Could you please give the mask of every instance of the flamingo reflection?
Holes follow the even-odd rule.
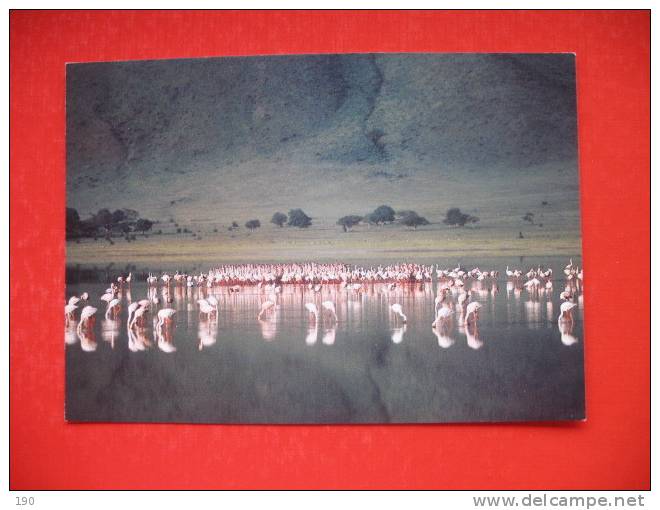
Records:
[[[213,320],[208,320],[204,321],[200,321],[198,325],[198,329],[199,345],[198,347],[200,351],[204,348],[210,347],[214,345],[217,341],[218,325],[217,321]]]
[[[112,349],[114,349],[116,339],[119,334],[120,323],[120,319],[103,319],[101,322],[101,339],[109,343],[110,343]]]
[[[467,341],[467,345],[471,348],[476,350],[481,348],[485,343],[480,339],[478,327],[476,321],[475,322],[467,323],[465,328],[465,332]]]
[[[574,325],[573,321],[559,321],[558,325],[561,337],[561,341],[564,345],[569,346],[576,344],[579,340],[573,334]]]
[[[322,343],[325,345],[332,345],[335,343],[336,331],[336,326],[332,326],[334,327],[324,329],[324,334],[322,339]]]
[[[391,338],[392,342],[396,344],[400,344],[403,340],[407,327],[406,323],[402,327],[394,328],[392,331]]]

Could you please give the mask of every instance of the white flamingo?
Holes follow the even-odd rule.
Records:
[[[94,316],[97,312],[97,308],[90,306],[86,306],[82,309],[81,314],[80,321],[77,327],[78,334],[80,335],[83,327],[87,327],[91,324],[93,325],[94,320]]]
[[[159,311],[157,315],[158,317],[157,329],[161,328],[166,322],[171,322],[176,312],[174,309],[168,308],[164,308]]]
[[[210,305],[208,301],[204,299],[199,299],[198,303],[200,307],[200,315],[204,314],[208,317],[209,317],[215,312],[215,308],[214,307]]]
[[[332,315],[333,320],[337,322],[337,316],[334,302],[330,301],[323,301],[321,304],[322,308]]]
[[[318,318],[319,312],[318,307],[313,303],[309,302],[305,304],[305,307],[314,318],[314,323],[318,322]]]
[[[64,308],[65,320],[65,324],[68,325],[70,320],[74,320],[74,314],[75,310],[79,307],[75,304],[66,304]]]
[[[105,314],[105,318],[108,319],[111,313],[115,319],[120,310],[120,300],[116,298],[115,298],[108,302],[107,308]]]
[[[263,302],[261,306],[260,311],[257,316],[258,321],[262,319],[263,314],[273,309],[275,305],[275,301],[273,301],[268,300]]]
[[[405,314],[403,312],[401,304],[397,303],[391,305],[391,311],[395,313],[396,315],[400,316],[404,324],[407,323],[407,318]]]
[[[573,309],[578,305],[570,301],[564,301],[560,307],[560,314],[558,318],[560,322],[568,321],[573,322]]]
[[[433,323],[432,322],[432,327],[435,328],[439,325],[452,319],[453,317],[453,312],[450,308],[443,306],[438,311],[435,319]]]
[[[468,304],[466,309],[466,313],[464,321],[466,325],[468,324],[471,316],[475,322],[475,324],[479,317],[479,311],[483,305],[475,301]]]

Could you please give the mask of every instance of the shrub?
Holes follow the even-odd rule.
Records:
[[[271,223],[272,223],[280,227],[282,227],[287,221],[287,215],[283,213],[279,212],[275,212],[277,213],[274,213],[271,219]]]
[[[303,212],[302,209],[293,209],[289,211],[288,221],[288,225],[297,227],[302,228],[306,228],[312,224],[312,219]]]
[[[390,223],[395,221],[395,212],[393,208],[386,205],[382,205],[377,207],[374,211],[367,216],[367,222],[375,224]]]
[[[261,226],[260,224],[260,220],[256,219],[252,219],[254,220],[250,220],[245,223],[245,227],[252,231]]]
[[[136,221],[135,230],[144,233],[152,228],[153,224],[153,222],[149,220],[145,219],[140,219]]]
[[[341,218],[337,221],[337,224],[343,227],[344,232],[346,232],[356,225],[360,223],[363,219],[363,217],[356,215],[349,215]]]
[[[429,223],[427,219],[423,217],[418,215],[415,211],[410,211],[402,218],[401,222],[405,225],[411,227],[416,228],[421,225],[428,225]]]
[[[479,217],[472,216],[461,212],[459,208],[450,208],[446,214],[446,218],[442,221],[446,224],[453,226],[464,226],[468,223],[475,223],[479,221]]]

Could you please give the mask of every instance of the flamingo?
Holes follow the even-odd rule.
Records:
[[[105,302],[108,303],[114,299],[114,292],[106,292],[106,293],[102,295],[100,299]],[[110,289],[105,289],[108,290]]]
[[[139,319],[141,319],[144,315],[144,314],[148,312],[148,308],[142,307],[140,307],[136,309],[134,313],[132,322],[129,322],[128,326],[130,328],[137,323]]]
[[[466,309],[466,313],[464,321],[466,325],[469,323],[470,316],[473,316],[475,324],[479,317],[479,311],[482,306],[481,304],[475,301],[468,304]]]
[[[208,317],[209,317],[215,312],[215,308],[209,304],[207,300],[203,299],[199,299],[198,303],[200,307],[200,315],[204,314]]]
[[[321,303],[322,308],[324,309],[331,314],[335,322],[336,320],[337,322],[337,316],[334,302],[330,301],[325,301]]]
[[[167,322],[171,322],[176,312],[174,309],[168,308],[162,308],[158,313],[158,319],[157,328],[161,327]]]
[[[318,322],[318,317],[319,311],[317,307],[314,303],[309,302],[305,304],[305,308],[314,316],[314,322]]]
[[[120,310],[120,300],[116,298],[115,298],[108,302],[108,303],[105,315],[105,318],[108,319],[111,312],[114,317],[116,317],[117,316]]]
[[[82,309],[81,314],[80,321],[77,327],[78,334],[80,335],[83,327],[87,327],[90,323],[93,324],[94,320],[94,316],[97,312],[97,308],[90,306],[86,306]]]
[[[216,309],[215,310],[215,312],[217,316],[219,303],[215,296],[208,296],[206,299],[209,304]]]
[[[560,314],[558,320],[561,322],[567,321],[572,322],[573,320],[573,310],[577,305],[570,301],[566,301],[561,304],[560,309]]]
[[[256,319],[261,320],[262,315],[268,311],[270,311],[275,306],[275,302],[268,300],[262,303],[259,314],[258,314]]]
[[[451,320],[453,316],[453,312],[450,308],[443,306],[437,312],[435,321],[432,324],[432,328],[436,328],[437,325],[441,324],[446,321]]]
[[[458,297],[457,299],[457,303],[461,310],[463,309],[470,297],[470,292],[461,292]]]
[[[75,304],[68,304],[64,306],[65,320],[65,324],[68,325],[70,320],[74,320],[74,314],[75,310],[79,307]]]
[[[407,321],[407,316],[403,313],[402,306],[398,303],[396,303],[391,305],[391,311],[400,316],[403,321],[404,325]]]
[[[128,309],[128,314],[127,323],[128,327],[131,327],[131,319],[134,312],[141,306],[139,302],[133,302],[128,306],[127,311]]]
[[[70,305],[77,305],[80,301],[81,299],[75,296],[71,296],[67,303]]]

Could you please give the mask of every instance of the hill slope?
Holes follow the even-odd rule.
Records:
[[[83,217],[103,207],[130,207],[155,220],[218,224],[258,217],[267,221],[274,211],[302,207],[319,222],[329,224],[346,213],[365,213],[382,203],[417,211],[438,222],[447,208],[455,205],[482,216],[482,221],[517,225],[520,213],[551,196],[557,228],[579,229],[574,62],[573,55],[465,55],[431,54],[407,55],[373,54],[258,57],[68,65],[67,72],[67,204],[78,209]]]

